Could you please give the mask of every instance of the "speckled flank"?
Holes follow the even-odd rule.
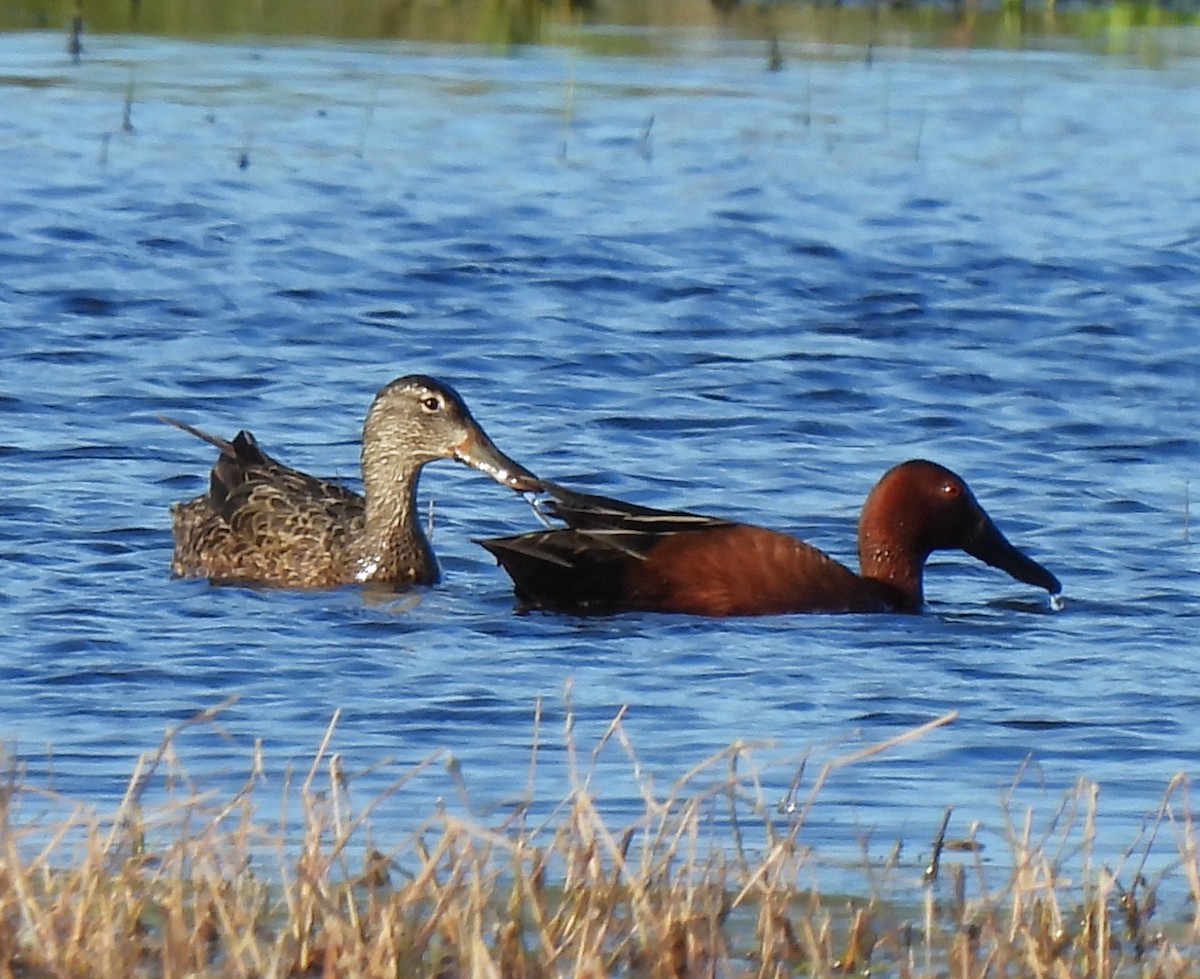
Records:
[[[206,577],[218,582],[252,582],[285,587],[321,588],[351,583],[377,582],[396,586],[433,584],[438,578],[437,562],[416,518],[416,494],[420,468],[438,458],[456,458],[518,491],[536,487],[536,478],[496,449],[452,388],[426,377],[415,375],[397,379],[378,391],[364,423],[361,457],[365,495],[285,466],[263,452],[251,434],[243,430],[230,442],[169,418],[162,419],[216,445],[221,453],[213,468],[208,492],[172,507],[175,547],[171,566],[176,575]]]

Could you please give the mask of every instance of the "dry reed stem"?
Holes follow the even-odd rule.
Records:
[[[946,825],[935,836],[931,873],[893,857],[864,870],[864,892],[854,899],[832,897],[799,882],[821,878],[822,865],[800,837],[821,791],[838,769],[884,753],[953,720],[953,714],[828,761],[785,826],[775,824],[755,746],[739,742],[703,760],[660,793],[640,764],[618,712],[583,763],[568,702],[564,731],[570,789],[544,821],[535,824],[537,749],[543,742],[541,704],[535,710],[534,750],[522,799],[511,815],[490,822],[437,809],[391,850],[376,850],[369,816],[440,758],[470,813],[470,799],[453,757],[433,753],[360,807],[351,800],[355,779],[334,750],[335,714],[298,786],[287,775],[276,824],[256,820],[252,796],[267,778],[258,748],[245,783],[226,800],[199,792],[176,757],[173,740],[187,725],[215,722],[216,707],[176,726],[138,763],[116,811],[105,820],[78,807],[60,822],[18,816],[20,799],[63,800],[25,783],[14,770],[0,795],[0,979],[287,977],[548,977],[835,976],[881,974],[962,979],[1195,977],[1200,912],[1192,908],[1189,921],[1159,922],[1157,892],[1166,871],[1146,879],[1165,825],[1175,845],[1173,869],[1194,902],[1200,895],[1200,872],[1187,776],[1171,780],[1152,825],[1113,868],[1095,862],[1098,807],[1096,787],[1082,781],[1043,822],[1031,808],[1014,816],[1011,795],[1002,801],[1009,855],[1005,880],[969,845],[965,862],[946,842]],[[614,742],[630,761],[644,811],[629,826],[606,821],[598,780],[600,751]],[[168,803],[148,807],[145,791],[159,780],[168,787]],[[298,836],[287,829],[291,804],[299,805]],[[804,774],[802,761],[788,797],[795,796]]]

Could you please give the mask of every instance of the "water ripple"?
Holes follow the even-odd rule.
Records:
[[[710,50],[681,89],[676,66],[581,57],[575,65],[576,115],[563,122],[563,65],[548,51],[510,59],[413,49],[402,55],[341,47],[272,48],[252,63],[240,48],[125,38],[111,60],[100,37],[82,72],[56,73],[0,110],[9,139],[0,151],[0,298],[7,320],[1,401],[6,493],[0,504],[0,619],[9,638],[0,671],[0,729],[33,777],[94,800],[118,798],[137,754],[192,712],[237,695],[218,726],[183,734],[179,754],[212,784],[240,785],[258,737],[274,772],[305,757],[340,708],[336,746],[368,795],[394,777],[378,763],[411,764],[439,748],[454,752],[479,809],[509,805],[526,783],[539,697],[544,715],[537,778],[548,799],[567,783],[563,691],[570,684],[576,736],[588,752],[619,709],[645,769],[663,785],[737,738],[773,745],[767,789],[783,795],[800,759],[884,739],[953,709],[960,720],[878,763],[838,773],[809,840],[857,854],[859,826],[889,837],[935,829],[943,804],[985,821],[1024,765],[1051,791],[1094,777],[1114,818],[1100,844],[1118,853],[1175,770],[1192,766],[1197,732],[1193,640],[1200,569],[1190,537],[1200,255],[1190,184],[1200,128],[1191,80],[1148,71],[1127,91],[1123,69],[1076,54],[978,58],[878,51],[887,72],[836,60],[766,77]],[[1064,579],[1066,611],[960,554],[931,561],[926,616],[823,616],[720,622],[641,614],[601,620],[514,613],[507,581],[470,539],[534,527],[524,503],[450,462],[431,466],[421,483],[445,577],[438,589],[375,604],[353,589],[285,594],[170,579],[169,504],[204,488],[213,451],[153,420],[166,412],[228,436],[246,426],[285,461],[357,485],[360,422],[374,390],[393,376],[418,369],[448,378],[502,448],[548,476],[655,505],[701,509],[794,531],[852,564],[857,509],[876,477],[903,457],[931,456],[962,472],[1005,531]],[[641,810],[629,759],[609,744],[594,763],[613,813]],[[454,787],[432,773],[378,821],[408,827]],[[116,131],[131,63],[138,76],[134,132]],[[0,51],[28,64],[40,35],[10,35]],[[656,149],[644,157],[639,135],[653,112]]]

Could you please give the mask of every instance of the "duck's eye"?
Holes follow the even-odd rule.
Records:
[[[428,396],[422,400],[421,404],[426,410],[431,412],[439,410],[441,407],[441,400],[435,396]]]
[[[951,483],[949,482],[942,485],[941,490],[945,499],[955,499],[961,494],[961,487],[956,483]]]

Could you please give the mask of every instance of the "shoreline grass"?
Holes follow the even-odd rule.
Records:
[[[70,816],[46,815],[63,801],[24,780],[14,767],[0,793],[0,978],[97,977],[435,977],[896,975],[969,977],[1200,976],[1200,874],[1188,779],[1180,774],[1166,788],[1156,822],[1115,869],[1093,860],[1098,793],[1083,782],[1045,820],[1004,803],[1008,865],[985,869],[975,838],[947,839],[948,811],[923,868],[892,859],[862,864],[860,888],[821,891],[822,861],[803,841],[803,828],[832,772],[886,752],[954,719],[952,714],[827,763],[799,798],[802,769],[784,806],[767,803],[751,745],[736,743],[701,763],[660,794],[642,774],[617,714],[589,757],[615,738],[630,756],[646,808],[625,826],[606,821],[587,758],[575,743],[570,712],[564,733],[572,787],[545,818],[532,816],[538,749],[530,757],[526,803],[488,821],[437,807],[398,843],[375,838],[371,813],[433,764],[454,762],[437,753],[412,766],[365,806],[355,808],[338,754],[330,751],[336,715],[302,778],[284,780],[277,817],[263,817],[257,807],[265,776],[257,756],[242,787],[225,797],[195,789],[174,749],[183,728],[213,721],[225,704],[180,724],[138,762],[119,807],[106,817],[80,804]],[[1185,898],[1177,912],[1158,908],[1159,888],[1168,871]],[[1172,846],[1169,870],[1147,880],[1147,858],[1160,845]],[[163,784],[175,795],[164,804],[143,804],[148,787]]]

